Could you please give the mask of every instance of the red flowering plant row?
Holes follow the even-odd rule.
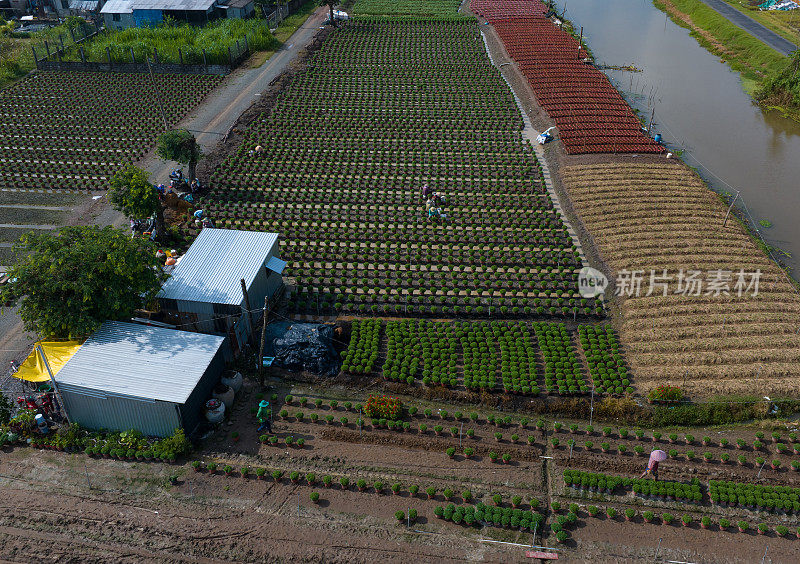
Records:
[[[396,420],[402,417],[403,409],[403,403],[397,398],[390,397],[385,395],[370,395],[364,406],[364,414],[368,417],[375,419],[379,419]]]
[[[649,392],[648,397],[648,401],[656,403],[675,403],[680,402],[683,398],[683,393],[680,387],[667,385],[660,385]]]

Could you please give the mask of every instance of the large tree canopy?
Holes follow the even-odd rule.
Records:
[[[160,268],[152,244],[144,240],[131,238],[122,231],[109,227],[81,226],[62,228],[58,234],[25,234],[15,247],[22,257],[9,269],[8,276],[13,282],[5,287],[0,295],[0,299],[7,301],[21,298],[20,314],[27,330],[37,332],[42,338],[81,338],[89,335],[105,320],[122,320],[130,317],[135,309],[155,296],[166,276]]]
[[[195,176],[195,172],[197,161],[201,158],[202,153],[193,134],[186,130],[172,130],[162,134],[159,138],[157,144],[156,152],[162,159],[175,161],[182,164],[188,164],[188,175],[190,182]]]

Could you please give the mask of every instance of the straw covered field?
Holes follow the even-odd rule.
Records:
[[[730,218],[723,229],[727,207],[685,166],[666,164],[569,166],[564,169],[564,183],[586,228],[590,231],[602,257],[619,282],[617,290],[621,295],[620,338],[628,353],[628,359],[642,392],[660,383],[684,384],[687,392],[701,394],[743,392],[785,393],[799,390],[796,375],[800,370],[800,339],[795,321],[800,310],[800,297],[786,275],[755,244],[735,218]],[[638,295],[636,291],[636,271],[642,271]],[[758,277],[758,292],[755,296],[754,280]],[[760,277],[752,275],[759,269]]]

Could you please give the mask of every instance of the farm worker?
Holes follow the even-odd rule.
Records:
[[[199,220],[203,218],[204,212],[203,214],[203,210],[199,209],[194,212],[194,217]]]
[[[272,433],[271,424],[271,417],[272,413],[269,402],[263,399],[259,404],[259,408],[257,414],[257,418],[261,424],[258,428],[259,432],[265,428],[266,428],[269,433]]]
[[[435,205],[441,205],[445,204],[445,200],[443,196],[438,192],[434,192],[432,199]]]
[[[173,257],[169,257],[166,261],[165,265],[167,266],[171,266],[176,264],[177,262],[175,258]]]
[[[427,198],[430,193],[430,189],[427,184],[424,184],[422,188],[422,194],[423,198]]]
[[[257,145],[255,148],[255,151],[256,155],[260,156],[263,152],[264,150],[262,146],[261,145]]]
[[[659,463],[657,460],[651,459],[648,463],[646,470],[642,474],[639,479],[643,478],[649,474],[653,476],[654,480],[657,480],[658,474],[658,469]]]

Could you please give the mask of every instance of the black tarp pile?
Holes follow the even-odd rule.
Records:
[[[273,366],[295,372],[304,371],[323,376],[334,376],[338,373],[341,362],[339,356],[332,345],[333,327],[329,325],[319,324],[278,322],[268,324],[265,347],[265,356],[274,356]]]

